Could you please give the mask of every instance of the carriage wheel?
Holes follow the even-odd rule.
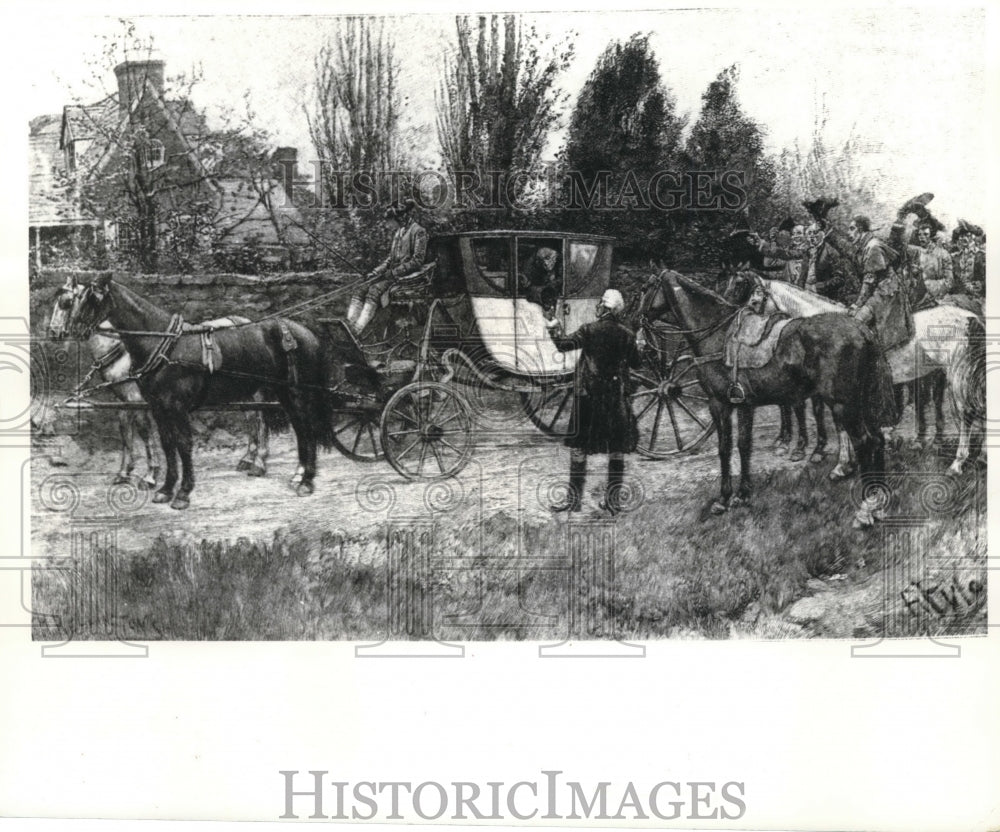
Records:
[[[566,437],[572,433],[573,427],[571,423],[573,411],[574,386],[570,384],[563,386],[542,386],[530,392],[522,392],[520,396],[523,410],[533,424],[545,433],[555,437]]]
[[[667,358],[661,353],[652,359],[644,361],[641,368],[631,373],[633,391],[631,397],[632,408],[638,420],[639,434],[638,452],[647,458],[662,459],[698,448],[714,431],[714,424],[708,406],[708,398],[697,379],[694,359],[689,355],[679,355]]]
[[[356,461],[368,463],[379,461],[385,457],[380,435],[379,414],[378,410],[364,410],[340,411],[335,414],[332,435],[332,444],[345,456]]]
[[[463,469],[470,459],[473,449],[473,422],[471,410],[461,395],[450,386],[436,382],[422,381],[406,385],[395,393],[385,406],[381,420],[381,440],[388,460],[395,470],[408,479],[441,479],[453,476]]]

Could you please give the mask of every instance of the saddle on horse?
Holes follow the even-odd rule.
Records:
[[[739,404],[746,400],[748,394],[737,378],[740,369],[760,368],[766,366],[772,359],[782,331],[791,320],[790,316],[780,312],[763,314],[755,312],[749,308],[741,309],[727,332],[724,350],[724,363],[732,369],[732,381],[729,391],[729,398],[732,403]]]

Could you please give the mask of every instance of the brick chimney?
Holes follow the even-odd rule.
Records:
[[[143,61],[126,61],[115,67],[114,71],[117,78],[120,108],[127,112],[136,100],[141,99],[148,80],[156,91],[162,94],[164,87],[164,60],[145,60]]]

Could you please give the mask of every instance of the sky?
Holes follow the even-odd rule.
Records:
[[[886,202],[894,204],[926,190],[937,195],[931,208],[951,225],[959,216],[981,222],[988,208],[984,161],[991,146],[987,84],[990,79],[986,12],[959,4],[876,10],[821,7],[771,7],[630,12],[566,12],[526,15],[524,20],[554,39],[570,36],[575,44],[575,59],[559,83],[574,99],[609,41],[649,32],[664,81],[692,123],[697,116],[702,92],[719,71],[733,62],[740,65],[739,97],[745,112],[766,128],[767,146],[772,153],[796,145],[807,149],[818,114],[827,115],[826,140],[835,147],[852,134],[864,149],[861,166],[881,178]],[[158,55],[166,61],[168,74],[200,68],[204,78],[194,93],[195,104],[213,114],[226,105],[238,108],[246,91],[260,124],[270,132],[275,145],[298,146],[301,159],[314,159],[304,113],[316,51],[334,30],[330,16],[268,16],[132,17],[141,36],[152,36]],[[32,115],[60,111],[64,104],[95,99],[96,90],[81,83],[100,65],[103,47],[123,30],[116,17],[92,16],[69,19],[62,13],[48,25],[29,27],[18,62]],[[455,18],[450,14],[395,17],[390,20],[400,59],[406,123],[433,125],[433,100],[442,54],[450,48]],[[115,88],[109,64],[104,60],[106,89]],[[429,159],[435,157],[433,128],[427,133]],[[554,135],[549,148],[557,147],[562,136]]]

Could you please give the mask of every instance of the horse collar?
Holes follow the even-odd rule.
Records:
[[[179,314],[174,314],[171,319],[166,331],[160,342],[140,369],[134,374],[134,378],[138,379],[155,370],[165,361],[184,328],[183,317]]]

